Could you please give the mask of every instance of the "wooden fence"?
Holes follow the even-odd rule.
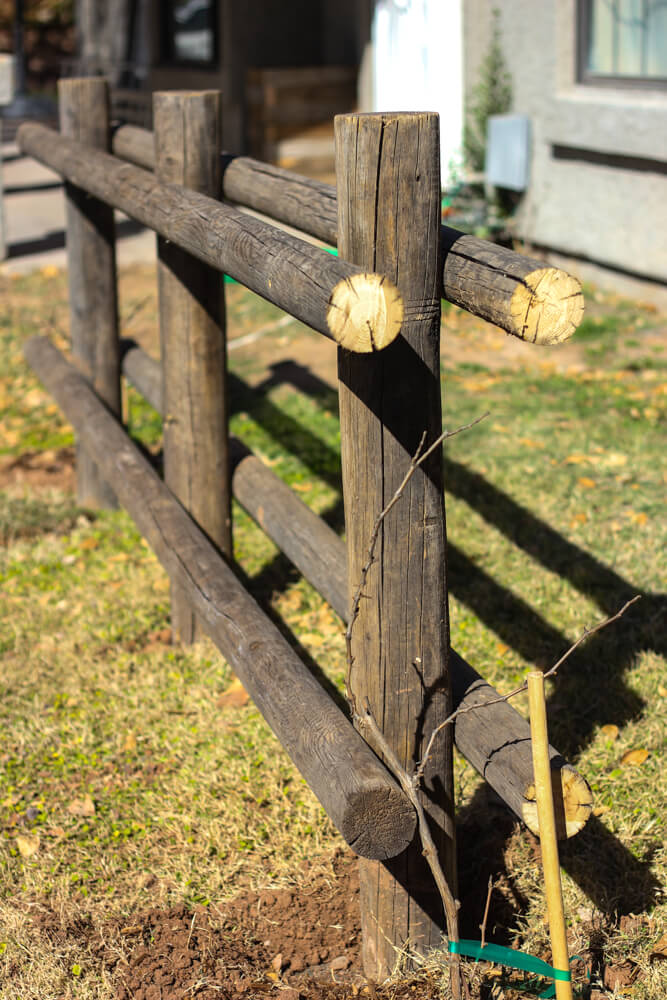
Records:
[[[215,92],[155,94],[153,133],[128,125],[109,133],[107,85],[96,79],[60,82],[61,134],[34,123],[20,127],[20,147],[66,178],[73,364],[43,337],[28,342],[25,355],[77,431],[78,498],[84,503],[123,503],[171,576],[173,630],[188,642],[203,628],[216,642],[330,817],[361,860],[363,945],[366,974],[384,976],[405,944],[423,951],[442,939],[442,912],[415,838],[415,811],[392,777],[240,583],[234,572],[230,507],[232,494],[345,620],[367,553],[373,522],[403,478],[423,433],[433,442],[441,429],[439,346],[441,296],[533,343],[556,343],[570,335],[583,312],[580,288],[573,278],[541,263],[440,226],[438,117],[430,114],[352,115],[336,118],[336,189],[247,158],[220,158],[220,96]],[[439,448],[411,480],[403,498],[384,523],[353,634],[351,686],[357,699],[366,699],[403,766],[414,767],[432,731],[455,707],[478,708],[457,717],[456,745],[514,811],[536,831],[529,725],[449,646],[442,463]],[[346,544],[228,431],[223,271],[338,343]],[[161,364],[133,343],[119,341],[113,217],[117,207],[157,232]],[[444,728],[426,768],[423,795],[445,870],[455,881],[451,730]],[[119,423],[121,372],[164,416],[164,482],[137,449]],[[584,779],[551,748],[563,837],[580,830],[590,813],[590,792]],[[340,247],[338,258],[234,207],[232,201]]]

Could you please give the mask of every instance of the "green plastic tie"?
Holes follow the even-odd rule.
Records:
[[[461,940],[456,942],[450,941],[448,947],[449,952],[487,961],[497,964],[530,972],[549,979],[563,981],[571,981],[571,970],[556,969],[540,958],[517,950],[494,944],[481,945],[481,942],[470,940]],[[555,995],[555,988],[552,984],[548,989],[539,995],[543,1000],[548,1000]]]

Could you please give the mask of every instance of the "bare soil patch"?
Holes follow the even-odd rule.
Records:
[[[0,489],[25,487],[31,490],[56,489],[70,493],[74,492],[75,484],[74,461],[74,448],[66,447],[61,449],[42,451],[30,451],[0,460]]]

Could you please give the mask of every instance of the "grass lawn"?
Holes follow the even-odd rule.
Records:
[[[67,344],[67,279],[48,268],[24,278],[0,277],[0,733],[0,998],[119,998],[119,970],[136,955],[135,929],[149,910],[206,912],[214,929],[228,900],[259,892],[293,892],[323,879],[333,884],[343,842],[210,642],[184,651],[169,645],[169,580],[125,513],[80,510],[72,492],[72,432],[22,360],[21,343],[34,333],[48,333],[60,347]],[[443,359],[445,425],[452,429],[489,410],[489,419],[448,442],[445,451],[452,645],[501,691],[509,691],[533,666],[549,667],[583,631],[638,593],[642,598],[622,619],[582,646],[548,687],[550,740],[590,780],[595,814],[583,832],[562,847],[562,863],[571,952],[581,956],[576,979],[583,993],[657,1000],[667,993],[663,761],[667,699],[665,587],[665,405],[667,398],[667,321],[648,308],[588,290],[590,308],[572,364],[557,364],[559,348],[504,356],[501,334],[449,307],[442,318],[449,332]],[[342,530],[336,393],[316,377],[308,394],[295,385],[306,368],[333,379],[333,348],[295,322],[279,325],[279,312],[236,285],[227,289],[231,338],[267,327],[264,338],[230,352],[230,370],[259,390],[251,395],[234,381],[232,430],[338,530]],[[465,760],[456,760],[464,918],[477,938],[489,874],[494,880],[487,937],[547,956],[548,934],[535,839],[509,817]],[[238,507],[234,510],[234,547],[254,593],[337,686],[342,684],[346,659],[341,622]],[[156,301],[153,274],[141,268],[122,277],[123,333],[155,348]],[[160,445],[160,418],[130,389],[123,402],[130,432],[154,452]],[[395,985],[377,997],[447,995],[434,963],[414,988]],[[255,971],[255,996],[288,987],[279,963]],[[166,996],[219,996],[213,972],[195,989]],[[484,996],[503,996],[500,980],[487,975]]]

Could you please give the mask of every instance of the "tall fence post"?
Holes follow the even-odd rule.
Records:
[[[159,236],[158,241],[158,287],[164,411],[164,480],[212,541],[230,558],[232,551],[226,384],[225,309],[223,275]],[[157,178],[163,182],[177,184],[218,199],[221,192],[221,104],[219,91],[155,93],[153,105]],[[171,605],[173,634],[186,644],[199,637],[195,616],[181,591],[172,582]]]
[[[111,207],[67,182],[65,186],[71,342],[73,354],[98,393],[113,413],[120,416],[121,398],[114,212]],[[60,128],[62,134],[96,149],[110,151],[109,90],[107,82],[100,78],[61,79],[58,85]],[[77,498],[79,503],[99,507],[117,507],[113,488],[100,477],[92,455],[87,455],[77,444]]]
[[[341,440],[350,594],[359,583],[375,520],[395,493],[425,433],[425,448],[441,431],[439,342],[441,281],[439,127],[437,114],[338,115],[335,121],[339,249],[342,258],[387,276],[396,283],[404,299],[405,317],[400,337],[382,352],[361,356],[339,349]],[[404,766],[410,770],[423,754],[430,733],[450,712],[451,700],[448,669],[449,629],[445,575],[445,527],[441,452],[439,448],[411,479],[400,501],[383,523],[352,636],[351,686],[360,707],[367,697],[374,718]],[[444,920],[440,901],[425,863],[418,840],[390,862],[360,862],[364,968],[367,975],[382,979],[392,971],[404,950],[422,953],[441,943]],[[446,727],[438,738],[424,774],[423,799],[446,875],[455,891],[455,845],[453,816],[452,727]]]

